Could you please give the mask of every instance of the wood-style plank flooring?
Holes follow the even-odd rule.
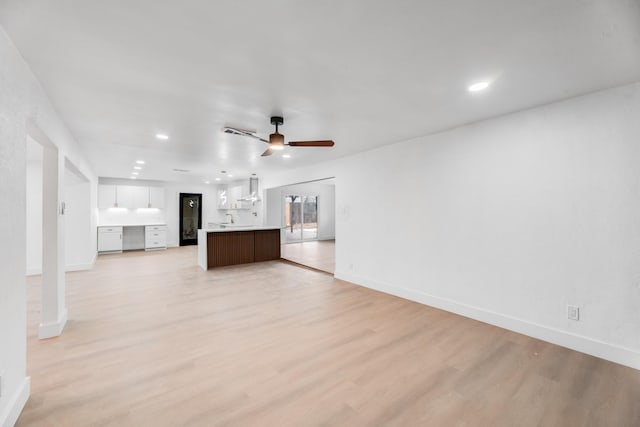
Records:
[[[36,340],[39,317],[39,277],[28,278],[28,373],[32,379],[32,395],[17,425],[23,426],[555,426],[640,426],[640,372],[459,316],[334,279],[329,275],[277,261],[202,271],[196,265],[195,247],[155,252],[137,252],[99,257],[94,270],[67,274],[69,321],[62,337],[44,341]]]
[[[313,241],[294,243],[290,243],[281,245],[281,258],[329,273],[334,274],[335,268],[335,240],[324,240],[322,241]]]

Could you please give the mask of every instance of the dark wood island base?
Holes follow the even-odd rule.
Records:
[[[203,269],[206,264],[206,269],[224,266],[274,260],[280,259],[280,228],[275,229],[258,229],[231,231],[223,230],[199,230],[198,247],[198,263]],[[201,240],[206,232],[206,253],[202,253],[205,246]]]

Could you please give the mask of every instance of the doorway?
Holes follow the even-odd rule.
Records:
[[[283,238],[283,243],[288,243],[315,240],[318,239],[318,195],[285,195],[283,208],[285,227]]]
[[[180,193],[179,226],[179,246],[197,245],[198,237],[198,231],[202,226],[202,194],[186,193]]]
[[[281,227],[281,257],[288,261],[325,272],[333,274],[335,269],[335,178],[329,178],[315,181],[295,184],[268,189],[266,193],[267,202],[266,211],[267,224]]]
[[[40,292],[42,296],[40,303],[40,324],[38,330],[38,338],[43,339],[60,336],[67,322],[67,311],[65,297],[65,256],[66,252],[65,231],[65,216],[66,210],[65,193],[65,159],[58,149],[36,125],[29,123],[25,149],[27,160],[25,179],[25,189],[28,195],[25,208],[26,222],[26,274],[38,276],[28,280],[30,291]]]

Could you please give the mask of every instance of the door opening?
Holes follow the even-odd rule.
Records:
[[[197,245],[197,237],[198,231],[202,226],[202,194],[180,193],[179,226],[179,246]]]

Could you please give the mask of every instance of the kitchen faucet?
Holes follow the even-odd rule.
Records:
[[[230,217],[230,219],[229,223],[232,224],[234,223],[234,219],[233,214],[229,213],[227,213],[226,216]]]

